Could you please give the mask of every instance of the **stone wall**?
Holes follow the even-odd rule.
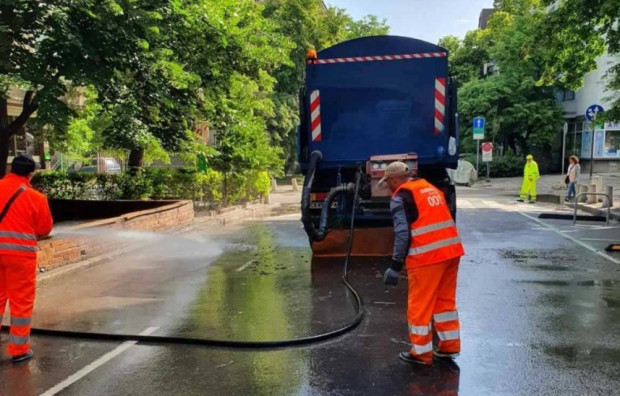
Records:
[[[69,227],[59,232],[54,231],[51,238],[39,242],[38,266],[48,271],[73,263],[125,248],[135,245],[135,241],[118,235],[118,231],[150,231],[157,232],[171,230],[189,225],[194,219],[193,203],[189,201],[179,201],[158,208],[129,213],[117,217],[84,223],[73,227]]]

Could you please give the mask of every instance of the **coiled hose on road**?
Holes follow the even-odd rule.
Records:
[[[31,329],[31,334],[45,336],[78,339],[85,339],[103,341],[117,341],[121,342],[132,341],[145,345],[169,344],[206,346],[213,347],[249,349],[269,349],[312,344],[337,337],[355,329],[363,321],[364,311],[364,303],[358,293],[348,281],[347,276],[353,240],[355,213],[361,180],[361,170],[356,175],[350,233],[348,241],[347,253],[344,263],[342,281],[346,287],[355,299],[357,314],[353,320],[341,328],[321,334],[300,338],[284,340],[266,341],[243,341],[191,338],[185,337],[163,336],[83,332],[35,328]],[[8,331],[9,326],[2,326],[2,331]]]

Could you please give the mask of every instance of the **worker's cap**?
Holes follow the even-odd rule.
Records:
[[[385,172],[383,178],[379,182],[379,184],[386,182],[388,178],[395,176],[409,176],[411,173],[409,167],[404,163],[400,161],[397,161],[390,164],[386,167]]]
[[[533,160],[533,156],[531,154],[526,156],[526,160]]]
[[[22,176],[28,175],[36,170],[41,169],[40,164],[35,161],[31,155],[27,154],[20,154],[14,158],[11,164],[11,172]]]

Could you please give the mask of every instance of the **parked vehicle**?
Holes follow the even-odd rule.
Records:
[[[75,163],[67,170],[70,172],[98,173],[116,174],[121,173],[122,169],[121,165],[115,158],[111,157],[99,157],[99,163],[100,165],[98,170],[97,162],[97,158],[90,159],[90,165],[86,165],[86,166]]]

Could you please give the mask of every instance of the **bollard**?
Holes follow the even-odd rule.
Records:
[[[610,198],[609,205],[606,204],[604,207],[613,207],[613,186],[609,185],[607,186],[606,187],[606,193]],[[607,199],[604,199],[604,202],[607,202]]]
[[[590,181],[590,184],[596,186],[594,191],[590,192],[601,193],[603,192],[603,184],[602,177],[600,176],[593,176]],[[598,197],[597,200],[605,199],[604,198],[604,197]]]
[[[597,203],[598,199],[597,196],[593,195],[589,195],[588,197],[587,195],[587,203],[589,204],[593,204]],[[589,186],[589,190],[587,191],[595,193],[597,192],[596,184],[590,184]]]
[[[581,194],[579,193],[584,193],[588,192],[588,186],[586,185],[577,185],[577,195]],[[586,201],[586,196],[583,196],[579,198],[579,203],[585,203]]]
[[[299,191],[299,187],[298,184],[297,179],[293,177],[291,181],[292,183],[293,191],[295,192]]]
[[[277,192],[277,187],[278,189],[277,182],[275,179],[272,179],[272,184],[271,191],[273,192]]]

